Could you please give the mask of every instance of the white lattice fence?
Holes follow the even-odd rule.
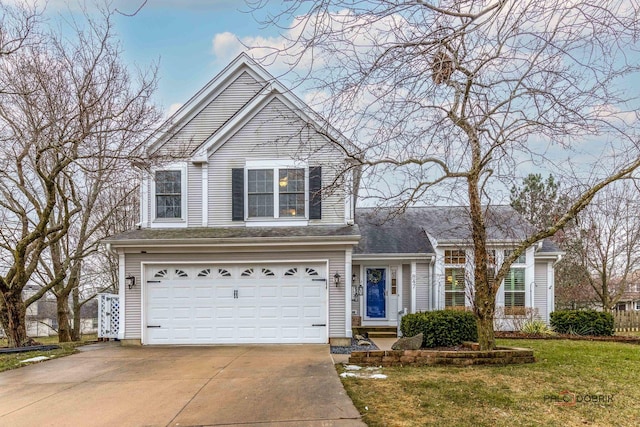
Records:
[[[118,338],[119,324],[119,311],[120,307],[119,300],[119,296],[115,294],[98,294],[99,301],[98,308],[98,338],[105,338],[116,339]]]

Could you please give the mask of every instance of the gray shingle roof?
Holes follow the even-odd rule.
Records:
[[[468,241],[471,237],[471,224],[469,216],[469,208],[464,206],[431,206],[427,207],[409,207],[401,216],[405,217],[440,242],[453,242]],[[519,240],[527,236],[532,230],[531,225],[510,206],[499,205],[486,208],[486,222],[487,234],[490,241],[508,241]],[[369,212],[376,210],[379,217],[388,216],[391,211],[386,209],[360,208],[359,212],[364,211]]]
[[[356,212],[356,223],[360,226],[362,238],[354,253],[433,253],[434,249],[428,235],[440,243],[456,243],[469,241],[471,237],[471,226],[468,206],[430,206],[428,207],[411,207],[393,217],[394,211],[390,209],[368,208],[358,208]],[[509,206],[496,205],[486,208],[486,221],[488,240],[495,242],[505,242],[522,240],[533,231],[532,226],[517,212]],[[539,252],[561,252],[553,241],[545,239]]]
[[[364,208],[357,208],[356,213],[356,222],[360,228],[362,238],[353,252],[357,254],[393,254],[397,253],[426,254],[433,254],[434,250],[427,236],[421,227],[417,217],[414,212],[408,210],[403,214],[391,219],[387,218],[388,212]]]
[[[197,242],[216,243],[222,243],[239,240],[248,241],[258,238],[277,240],[302,240],[306,239],[327,240],[335,240],[339,239],[354,240],[359,237],[359,226],[340,225],[338,226],[315,226],[293,227],[214,227],[182,228],[150,229],[146,228],[127,231],[104,239],[104,243],[119,244],[130,244],[134,242],[154,242],[169,241],[199,243]]]

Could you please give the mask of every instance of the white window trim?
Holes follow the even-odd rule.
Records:
[[[525,257],[524,262],[515,262],[510,265],[510,270],[516,268],[524,270],[525,277],[524,280],[524,291],[516,291],[519,292],[524,292],[525,299],[524,306],[525,310],[532,308],[531,305],[530,291],[532,287],[529,282],[530,273],[530,269],[528,265],[528,260],[533,255],[529,253],[532,248],[528,248],[521,256]],[[507,308],[505,295],[506,291],[505,283],[505,279],[503,279],[500,285],[498,292],[503,310]],[[503,263],[506,256],[505,252],[513,250],[510,248],[503,248],[501,249],[496,249],[496,262]],[[505,313],[504,318],[512,318],[519,317],[519,315],[506,315]]]
[[[448,291],[446,289],[446,269],[464,269],[464,305],[465,309],[472,307],[472,300],[471,302],[467,286],[472,286],[473,278],[470,278],[466,275],[473,273],[473,269],[469,262],[471,253],[467,248],[451,247],[442,248],[442,256],[443,264],[441,285],[442,287],[442,309],[447,309],[446,302],[446,296]],[[446,263],[446,251],[462,251],[465,255],[465,263]],[[468,277],[471,283],[467,282]]]
[[[151,174],[149,196],[151,199],[151,228],[178,228],[187,227],[188,223],[187,222],[188,215],[187,208],[188,205],[187,200],[188,196],[187,191],[187,183],[188,179],[186,163],[181,162],[181,163],[169,165],[165,167],[157,168],[152,169]],[[156,218],[156,195],[155,180],[156,172],[161,171],[176,171],[176,170],[181,172],[181,218]]]
[[[244,202],[245,222],[248,227],[269,226],[305,226],[308,224],[309,212],[309,168],[306,162],[291,160],[255,160],[246,162],[244,170]],[[280,218],[279,213],[279,180],[278,178],[280,169],[304,169],[305,177],[304,193],[305,203],[305,217],[286,217]],[[273,169],[273,217],[249,217],[248,170]]]

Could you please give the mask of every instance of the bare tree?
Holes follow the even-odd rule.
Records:
[[[589,204],[598,191],[614,181],[631,175],[640,164],[636,117],[633,113],[634,90],[624,87],[623,77],[639,72],[638,61],[631,56],[638,49],[640,10],[637,0],[593,1],[572,0],[494,1],[457,0],[401,2],[389,1],[293,0],[280,15],[267,17],[264,21],[283,27],[284,47],[259,46],[265,61],[283,60],[296,70],[309,94],[307,99],[360,148],[355,151],[344,145],[345,154],[363,169],[361,196],[377,199],[377,203],[402,209],[412,204],[445,201],[468,205],[474,254],[474,313],[477,319],[481,349],[495,348],[493,325],[496,293],[511,264],[528,246],[557,232]],[[517,237],[520,243],[496,270],[495,280],[489,280],[487,267],[486,207],[493,202],[500,188],[510,189],[516,183],[521,164],[540,165],[557,170],[571,170],[572,162],[560,163],[568,154],[572,158],[589,152],[589,163],[572,172],[582,174],[581,187],[563,212],[545,227]],[[262,1],[250,2],[255,15],[261,14]]]
[[[0,293],[2,297],[0,320],[9,338],[9,346],[20,346],[26,341],[25,309],[49,289],[77,281],[82,257],[93,248],[97,237],[91,232],[101,220],[88,214],[96,204],[91,192],[100,193],[101,187],[92,187],[92,179],[112,180],[111,170],[132,155],[131,146],[143,139],[157,117],[149,99],[155,87],[155,74],[139,74],[134,81],[121,62],[121,50],[113,35],[111,13],[105,12],[96,18],[87,17],[86,22],[74,28],[76,37],[72,40],[52,31],[39,33],[38,43],[24,45],[10,54],[0,57],[0,78],[5,88],[0,95],[0,214],[6,226],[1,229],[0,250],[7,263],[0,275]],[[22,292],[43,259],[52,261],[52,280],[26,301],[22,301]],[[65,239],[71,229],[74,235]]]
[[[597,303],[605,310],[612,310],[632,283],[633,273],[640,268],[640,218],[638,214],[640,207],[639,195],[636,187],[624,182],[620,182],[598,195],[595,201],[578,216],[580,232],[575,245],[581,267],[589,273],[585,278],[596,297]]]

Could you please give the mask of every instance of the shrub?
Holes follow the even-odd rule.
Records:
[[[551,335],[555,332],[543,321],[538,319],[530,320],[525,322],[520,330],[521,333],[532,335]]]
[[[550,318],[551,325],[557,333],[581,335],[606,336],[610,336],[614,334],[614,320],[612,314],[607,312],[600,312],[593,310],[561,310],[552,312]]]
[[[477,341],[477,329],[475,317],[471,312],[450,310],[439,310],[441,311],[421,312],[409,314],[402,317],[401,326],[401,331],[404,336],[409,337],[414,336],[420,333],[424,333],[423,342],[423,347],[427,348],[438,347],[448,347],[458,345],[465,341]]]

